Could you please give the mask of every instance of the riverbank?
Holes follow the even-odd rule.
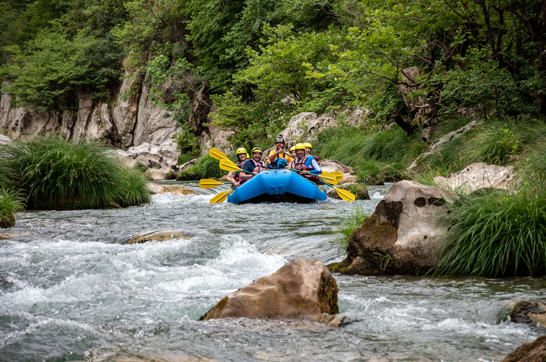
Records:
[[[513,299],[546,299],[546,278],[512,278],[504,279],[470,278],[364,277],[335,275],[338,284],[340,312],[348,316],[349,323],[337,329],[306,325],[300,322],[244,320],[219,320],[199,323],[196,319],[227,294],[262,276],[272,273],[289,260],[302,257],[329,263],[341,260],[345,253],[336,243],[338,226],[358,207],[369,215],[391,185],[369,187],[371,200],[358,200],[354,204],[333,199],[317,205],[289,204],[208,205],[214,191],[198,189],[195,183],[185,183],[200,194],[181,196],[166,194],[153,195],[151,204],[121,209],[61,211],[29,211],[18,214],[18,223],[9,233],[28,234],[1,241],[0,328],[0,353],[8,359],[87,358],[154,356],[192,356],[221,359],[287,359],[328,360],[381,357],[396,359],[501,359],[518,346],[537,337],[536,332],[526,325],[497,323],[495,314]],[[131,245],[123,244],[129,237],[152,229],[177,229],[190,238]]]

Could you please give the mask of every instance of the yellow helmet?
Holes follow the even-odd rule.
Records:
[[[295,150],[305,150],[305,145],[302,143],[297,143],[295,146]]]
[[[290,148],[290,152],[295,151],[295,146],[293,146]]]
[[[236,155],[243,154],[247,154],[247,152],[245,148],[241,147],[242,148],[238,148],[236,151]]]
[[[310,143],[304,143],[304,145],[307,149],[307,147],[312,149],[312,144]]]
[[[263,153],[262,149],[259,147],[254,147],[251,152],[253,154],[257,152],[262,153]]]
[[[249,158],[250,158],[250,156],[247,152],[246,154],[246,157]]]

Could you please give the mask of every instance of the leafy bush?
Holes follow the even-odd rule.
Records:
[[[451,225],[443,249],[444,255],[435,268],[434,273],[440,275],[471,275],[497,277],[520,275],[543,275],[546,271],[546,203],[546,193],[544,187],[540,191],[524,189],[515,194],[500,191],[471,195],[454,204],[448,219]]]
[[[185,170],[180,171],[177,177],[178,180],[193,180],[212,177],[218,178],[228,174],[227,172],[222,170],[218,167],[218,160],[215,159],[207,155],[207,156],[202,157],[197,161],[195,165],[191,166]]]
[[[116,157],[109,153],[107,148],[92,142],[82,141],[75,143],[68,142],[58,136],[36,137],[27,143],[15,142],[0,149],[0,171],[8,174],[12,183],[18,187],[26,196],[28,208],[46,209],[98,208],[117,204],[127,206],[149,201],[150,197],[145,185],[145,181],[141,173],[136,170],[127,170]]]
[[[23,210],[24,206],[20,193],[7,188],[1,187],[0,190],[0,227],[5,228],[12,227],[15,223],[15,212]]]
[[[339,240],[339,244],[346,252],[349,240],[353,232],[361,226],[367,218],[368,216],[363,213],[361,209],[357,207],[354,213],[348,216],[344,221],[338,231],[342,234]]]

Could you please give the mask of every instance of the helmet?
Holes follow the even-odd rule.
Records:
[[[311,148],[312,150],[312,146],[311,143],[304,143],[304,146],[307,148]]]
[[[250,156],[247,151],[246,156],[246,158],[250,158]]]
[[[293,146],[290,148],[290,152],[295,151],[295,146]]]
[[[278,134],[276,139],[275,142],[276,143],[281,143],[285,144],[285,142],[284,138],[282,134]]]
[[[243,154],[247,154],[247,152],[245,148],[241,147],[242,148],[238,148],[236,151],[236,155]]]
[[[262,153],[263,153],[262,149],[259,147],[254,147],[251,152],[253,154],[257,152]]]
[[[305,145],[303,143],[299,143],[295,145],[295,150],[305,150]]]

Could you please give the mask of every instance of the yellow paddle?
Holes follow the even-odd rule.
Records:
[[[348,202],[355,201],[356,198],[355,195],[348,191],[347,190],[338,188],[331,186],[336,192],[340,197],[343,200]]]
[[[338,183],[338,182],[335,176],[330,175],[326,174],[322,174],[316,175],[312,174],[315,176],[317,176],[322,180],[334,185]],[[297,170],[293,169],[289,169],[292,171],[294,171],[298,173],[302,173],[302,171]],[[309,174],[311,173],[306,173]]]
[[[227,197],[236,190],[233,187],[232,189],[219,193],[209,200],[210,204],[219,203],[226,201]]]
[[[226,183],[213,179],[201,179],[199,182],[199,187],[201,188],[210,189],[208,188],[213,188],[226,184]]]
[[[220,169],[227,171],[234,172],[238,171],[243,172],[251,173],[252,172],[245,171],[243,170],[229,159],[221,159],[219,165]]]
[[[229,160],[228,156],[226,155],[221,151],[213,147],[209,151],[209,155],[213,158],[219,161],[223,160],[224,159]]]

